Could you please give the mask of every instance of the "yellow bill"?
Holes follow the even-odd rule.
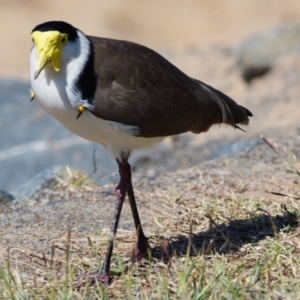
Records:
[[[47,63],[51,61],[55,71],[59,72],[63,46],[67,43],[68,39],[68,34],[63,34],[58,31],[48,31],[44,32],[38,31],[34,31],[31,35],[34,42],[37,50],[38,62],[37,68],[35,72],[34,77],[36,79]]]

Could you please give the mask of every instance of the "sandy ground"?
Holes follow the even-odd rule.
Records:
[[[209,209],[204,206],[212,199],[223,199],[229,203],[241,198],[249,202],[258,201],[265,210],[270,202],[276,203],[278,197],[267,192],[295,193],[294,178],[285,165],[267,146],[262,145],[231,157],[198,164],[201,156],[198,152],[207,151],[209,157],[209,141],[245,141],[251,139],[257,140],[259,133],[276,138],[299,156],[299,132],[300,58],[291,56],[280,61],[275,69],[264,77],[255,80],[249,85],[243,82],[235,65],[235,58],[229,50],[251,34],[268,30],[285,21],[300,19],[300,6],[298,1],[244,0],[178,1],[172,0],[144,2],[138,1],[62,1],[58,0],[42,1],[18,0],[0,1],[1,37],[0,76],[15,77],[26,80],[28,71],[28,55],[31,45],[30,32],[35,25],[46,20],[61,19],[71,22],[85,32],[95,35],[126,39],[141,43],[165,53],[171,61],[189,74],[206,82],[220,89],[251,110],[254,115],[246,134],[226,128],[213,128],[210,133],[183,139],[177,150],[165,155],[163,163],[159,161],[157,165],[166,165],[166,170],[157,168],[155,174],[149,174],[142,170],[134,175],[137,200],[147,232],[153,230],[154,219],[161,216],[174,217],[176,206],[172,195],[177,191],[179,201],[188,201],[192,199],[204,208],[202,218]],[[71,227],[82,241],[93,232],[109,227],[113,206],[112,186],[107,186],[95,192],[59,190],[35,202],[22,203],[19,199],[10,206],[0,206],[0,236],[3,241],[0,247],[0,257],[5,257],[7,247],[40,253],[48,253],[52,241],[66,235],[67,229]],[[132,230],[132,223],[127,202],[122,216],[121,229]],[[299,210],[298,202],[289,197],[288,205],[292,208]],[[173,172],[175,166],[179,171]]]
[[[130,40],[141,43],[158,50],[168,49],[174,51],[180,51],[192,46],[202,47],[214,43],[223,43],[227,45],[235,45],[249,35],[269,29],[284,21],[299,20],[300,16],[300,6],[297,0],[274,1],[270,0],[229,0],[225,1],[217,0],[206,1],[188,0],[184,1],[172,0],[154,0],[150,1],[124,0],[107,1],[91,0],[80,1],[68,0],[53,0],[49,1],[41,0],[0,0],[0,20],[1,24],[0,37],[1,44],[0,61],[0,76],[7,76],[28,79],[28,58],[31,45],[30,31],[38,24],[50,20],[66,20],[86,33],[93,35]],[[183,66],[184,71],[191,71],[188,69]]]
[[[176,253],[176,259],[182,259],[186,255],[189,233],[193,226],[193,251],[196,255],[211,244],[216,251],[227,257],[236,255],[234,259],[239,259],[247,253],[256,253],[255,243],[260,240],[266,240],[273,235],[274,221],[270,227],[266,222],[270,217],[274,220],[284,219],[284,207],[291,211],[299,211],[299,177],[288,171],[287,165],[283,163],[282,159],[264,144],[235,156],[203,163],[190,168],[162,174],[153,178],[146,176],[138,178],[134,175],[135,192],[144,229],[147,235],[155,257],[160,264],[161,243],[168,242]],[[14,274],[20,272],[25,288],[44,287],[45,295],[49,284],[48,275],[52,274],[58,278],[63,278],[65,270],[61,265],[65,262],[68,245],[68,231],[71,230],[71,258],[76,274],[94,273],[99,267],[99,257],[103,259],[115,199],[111,192],[113,185],[90,191],[87,186],[75,188],[70,185],[63,187],[59,186],[37,201],[26,202],[17,200],[10,205],[0,206],[0,265],[6,265],[9,248],[10,265]],[[125,201],[119,226],[112,264],[115,270],[120,258],[132,268],[128,258],[135,240],[133,224],[129,204]],[[295,223],[286,224],[293,227],[292,232],[277,237],[276,241],[287,241],[291,244],[292,237],[299,238],[299,226]],[[121,276],[113,276],[112,299],[121,299],[116,293],[125,286]],[[298,155],[300,142],[299,138],[285,140],[285,144]],[[293,197],[281,197],[271,192],[297,196]],[[257,258],[249,263],[251,267],[258,262]],[[211,232],[221,232],[219,239],[215,241],[216,233]],[[209,261],[214,257],[219,257],[211,251]],[[92,241],[94,248],[88,243],[88,237]],[[292,244],[297,250],[299,244]],[[282,270],[290,267],[283,265]],[[225,244],[225,238],[231,242]],[[74,287],[79,281],[75,279]],[[226,237],[221,229],[226,232]],[[298,256],[293,257],[296,261]]]

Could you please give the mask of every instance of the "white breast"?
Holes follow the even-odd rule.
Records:
[[[104,145],[111,153],[115,158],[120,157],[121,152],[130,152],[134,149],[148,147],[164,139],[163,137],[151,138],[147,138],[135,137],[125,130],[126,126],[120,124],[109,122],[96,117],[86,110],[77,120],[78,108],[78,99],[79,95],[77,91],[72,89],[74,81],[76,80],[83,67],[85,54],[88,50],[81,47],[69,49],[65,45],[60,72],[56,72],[49,62],[39,75],[37,79],[34,79],[34,73],[36,69],[37,61],[36,47],[33,48],[30,55],[30,75],[31,89],[35,94],[35,98],[47,112],[73,133],[86,139]],[[81,41],[86,38],[83,35],[79,37]]]

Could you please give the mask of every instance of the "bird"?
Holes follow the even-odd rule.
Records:
[[[48,21],[34,27],[31,33],[33,44],[30,54],[30,70],[31,100],[36,99],[45,110],[70,131],[83,138],[103,145],[117,162],[120,180],[115,189],[116,201],[108,247],[100,271],[87,278],[94,278],[106,285],[110,283],[111,278],[109,273],[113,247],[123,203],[127,194],[131,209],[137,237],[137,241],[132,252],[132,260],[137,261],[146,256],[150,248],[147,237],[144,233],[138,212],[131,177],[131,169],[129,158],[133,151],[153,146],[168,137],[190,132],[197,134],[208,131],[211,126],[217,124],[227,124],[240,130],[239,125],[248,125],[251,112],[220,91],[199,80],[191,78],[162,56],[150,48],[133,42],[86,35],[80,30],[65,21]]]

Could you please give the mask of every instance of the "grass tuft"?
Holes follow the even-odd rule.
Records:
[[[131,263],[128,254],[136,239],[127,231],[119,230],[116,240],[111,273],[113,278],[111,286],[106,288],[97,282],[92,284],[81,275],[94,273],[100,270],[106,249],[109,230],[90,230],[88,236],[81,236],[76,228],[69,226],[63,236],[52,238],[51,244],[41,250],[33,247],[11,247],[8,252],[0,257],[0,299],[162,299],[300,299],[300,259],[299,200],[299,164],[296,158],[281,145],[269,142],[264,138],[268,146],[283,159],[286,169],[294,174],[293,193],[282,193],[270,190],[264,199],[238,196],[232,192],[214,197],[204,197],[199,200],[200,187],[189,182],[169,191],[155,190],[147,195],[161,205],[160,209],[167,212],[156,217],[151,224],[147,224],[147,234],[152,247],[151,257],[136,264]],[[239,188],[234,186],[232,190],[245,189],[245,184],[237,183]],[[143,197],[142,190],[137,190],[138,197]],[[80,194],[84,198],[82,187],[78,187]]]

